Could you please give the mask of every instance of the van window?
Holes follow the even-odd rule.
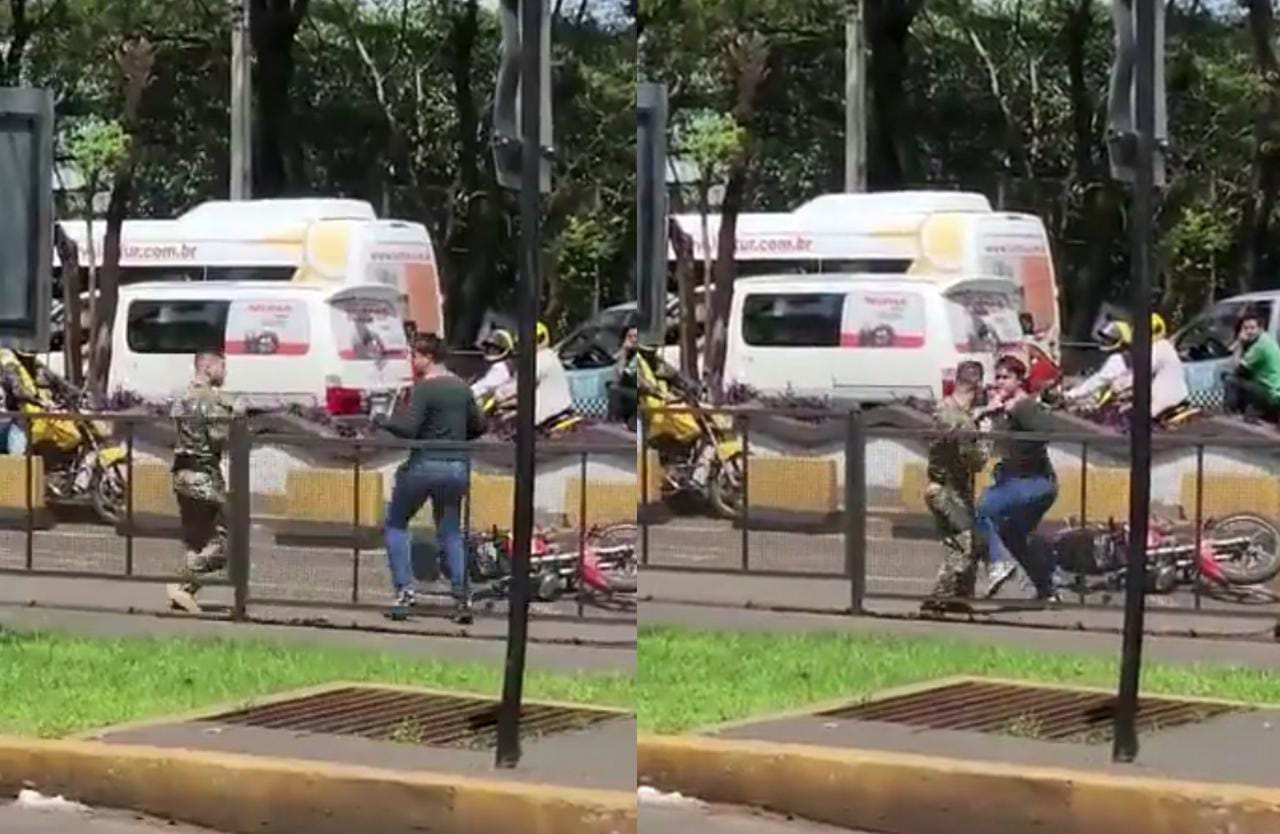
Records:
[[[1237,323],[1241,315],[1250,310],[1260,313],[1270,329],[1272,306],[1270,302],[1249,303],[1242,300],[1217,303],[1213,308],[1197,317],[1176,337],[1175,346],[1182,360],[1201,361],[1224,358],[1230,354],[1230,346],[1235,340]]]
[[[193,354],[206,350],[222,350],[225,346],[225,338],[230,302],[222,300],[176,300],[132,301],[128,309],[126,329],[126,342],[132,352],[142,354]]]
[[[951,332],[957,350],[964,352],[993,352],[1003,347],[1014,345],[1022,341],[1023,335],[1015,299],[1009,294],[968,290],[960,290],[947,294],[946,303]]]
[[[840,346],[844,299],[843,293],[823,293],[819,294],[751,294],[744,299],[742,319],[742,338],[746,344],[761,347],[836,347]]]
[[[850,325],[842,343],[848,347],[913,349],[923,347],[926,341],[926,320],[924,298],[916,292],[892,290],[857,290],[850,293]]]
[[[228,318],[225,350],[228,355],[271,356],[302,356],[308,353],[310,345],[310,326],[307,303],[297,300],[265,299],[233,301]]]
[[[393,304],[382,299],[356,298],[337,300],[331,303],[335,343],[341,359],[351,361],[373,361],[390,358],[403,358],[408,356],[408,345],[402,320]]]

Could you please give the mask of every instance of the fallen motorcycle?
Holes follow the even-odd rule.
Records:
[[[1238,513],[1202,524],[1198,550],[1195,532],[1178,531],[1176,525],[1165,519],[1152,518],[1148,539],[1145,587],[1148,594],[1166,594],[1198,585],[1209,590],[1261,585],[1280,574],[1280,530],[1270,521],[1258,515]],[[1033,536],[1030,545],[1071,580],[1061,589],[1081,593],[1122,591],[1126,583],[1128,527],[1111,521],[1104,524],[1070,527],[1051,534]]]
[[[589,597],[617,601],[637,592],[637,562],[636,557],[638,528],[631,524],[614,524],[586,532],[584,547],[565,550],[548,531],[539,531],[534,534],[530,557],[530,574],[534,600],[552,602],[581,591]],[[507,599],[510,593],[513,540],[511,533],[494,530],[472,536],[469,542],[469,575],[475,599]]]

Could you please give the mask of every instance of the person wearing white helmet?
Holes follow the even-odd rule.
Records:
[[[498,328],[489,333],[481,343],[481,350],[489,366],[485,374],[471,386],[474,397],[481,402],[510,382],[513,378],[512,361],[516,341],[509,331]]]

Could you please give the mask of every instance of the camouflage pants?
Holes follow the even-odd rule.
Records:
[[[974,529],[974,503],[972,498],[951,487],[931,482],[925,491],[925,501],[932,514],[941,537],[944,550],[943,562],[936,578],[932,596],[940,598],[971,598],[975,592],[977,565]]]
[[[184,585],[192,591],[199,587],[199,577],[222,569],[226,564],[226,530],[223,514],[225,491],[220,472],[215,475],[201,472],[180,471],[174,474],[174,490],[179,508],[183,542],[186,552],[182,577]]]

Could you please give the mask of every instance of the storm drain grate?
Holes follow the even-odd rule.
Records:
[[[1116,696],[1100,693],[986,682],[966,681],[819,713],[823,717],[892,723],[930,729],[984,732],[1044,740],[1101,743],[1111,739]],[[1244,707],[1161,698],[1141,698],[1136,722],[1140,731],[1147,732],[1195,723],[1229,713],[1248,711]]]
[[[213,722],[287,731],[355,736],[368,739],[457,748],[483,748],[495,746],[499,704],[495,700],[362,687],[342,688],[222,714],[205,720]],[[521,713],[521,732],[526,737],[542,737],[586,728],[623,717],[617,713],[599,710],[525,703]]]

